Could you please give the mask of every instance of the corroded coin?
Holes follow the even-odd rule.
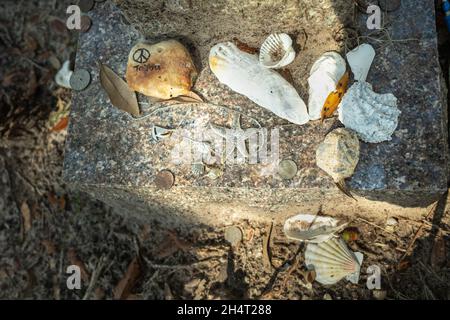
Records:
[[[74,71],[70,79],[70,86],[73,90],[80,91],[85,90],[83,89],[87,88],[90,83],[91,79],[91,77],[88,71],[84,69],[79,69],[75,71]]]
[[[174,175],[171,171],[167,170],[161,170],[156,176],[154,182],[155,184],[158,189],[170,189],[173,185],[175,180],[175,176]]]
[[[379,0],[379,5],[382,10],[385,11],[389,12],[394,11],[400,8],[401,4],[401,0]]]
[[[286,159],[281,161],[279,165],[278,172],[282,179],[288,180],[293,178],[296,174],[298,170],[297,165],[293,160],[290,160]]]
[[[242,241],[243,235],[242,231],[239,227],[235,226],[230,226],[225,229],[225,234],[224,236],[226,241],[232,245],[232,246],[236,246],[237,245]]]
[[[82,12],[87,12],[91,10],[93,8],[94,4],[94,0],[79,0],[78,5],[80,8]]]
[[[90,28],[92,24],[92,22],[88,15],[83,15],[81,18],[81,26],[80,31],[84,33],[87,32]]]

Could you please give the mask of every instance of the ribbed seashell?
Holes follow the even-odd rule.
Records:
[[[339,238],[332,238],[329,240],[318,244],[310,243],[307,245],[305,253],[305,263],[308,269],[313,269],[316,274],[316,281],[324,285],[331,285],[336,283],[345,277],[353,283],[357,283],[359,279],[359,275],[362,261],[362,254],[352,252],[347,246],[343,240]]]
[[[316,120],[321,118],[321,112],[328,95],[332,92],[336,90],[336,86],[337,84],[344,74],[346,70],[346,64],[344,59],[336,52],[327,52],[321,56],[313,65],[310,72],[310,77],[308,78],[309,90],[308,111],[311,120]]]
[[[352,85],[344,96],[339,106],[339,120],[348,128],[354,130],[363,141],[371,143],[377,143],[390,140],[393,133],[396,129],[398,124],[398,118],[401,113],[397,107],[397,98],[392,94],[378,94],[373,91],[371,85],[366,82],[357,82]]]
[[[295,58],[295,52],[292,46],[292,40],[288,34],[283,33],[279,34],[272,34],[265,40],[260,49],[259,60],[262,65],[268,68],[281,68],[293,62]]]
[[[209,60],[210,68],[220,82],[226,85],[234,91],[244,95],[257,104],[272,112],[278,116],[291,122],[300,125],[307,123],[309,119],[305,104],[293,86],[274,70],[265,67],[260,64],[257,56],[241,51],[231,42],[217,44],[210,50]]]
[[[354,76],[354,80],[363,82],[366,81],[368,74],[375,56],[375,50],[371,45],[367,44],[362,44],[351,51],[347,53],[346,57]]]
[[[200,97],[191,91],[194,81],[197,76],[197,72],[192,59],[187,49],[179,42],[175,40],[167,40],[155,44],[139,43],[132,48],[129,54],[126,75],[126,79],[130,88],[147,96],[163,100],[184,96],[190,97],[196,100],[201,100]]]
[[[330,217],[326,217],[308,214],[299,214],[286,220],[284,224],[283,230],[286,236],[291,239],[313,243],[318,243],[326,241],[333,237],[338,232],[342,230],[347,224],[337,225],[338,220]]]
[[[333,179],[337,183],[352,176],[359,160],[360,148],[360,144],[357,135],[353,132],[345,128],[337,128],[328,134],[323,141],[318,147],[316,151],[316,162],[317,166],[329,174]]]

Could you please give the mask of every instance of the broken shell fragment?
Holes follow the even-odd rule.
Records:
[[[316,162],[317,166],[329,174],[333,179],[337,183],[352,176],[359,160],[360,144],[357,135],[353,132],[345,128],[337,128],[328,134],[316,150]]]
[[[313,243],[318,243],[326,241],[335,236],[335,234],[342,230],[348,224],[342,224],[338,227],[338,220],[330,217],[326,217],[308,214],[299,214],[286,220],[284,224],[283,230],[286,236],[291,239]]]
[[[258,60],[258,56],[241,51],[231,42],[217,44],[211,49],[209,57],[209,64],[212,71],[221,83],[225,84],[234,91],[247,97],[254,102],[272,112],[278,116],[291,122],[300,125],[307,123],[309,119],[305,104],[293,86],[274,70],[265,67],[260,64]]]
[[[167,100],[181,96],[185,96],[193,98],[197,100],[201,100],[191,89],[197,76],[197,72],[192,59],[187,49],[179,42],[175,40],[167,40],[155,44],[139,43],[133,47],[129,55],[126,74],[126,79],[131,89],[150,97],[163,100]]]
[[[152,135],[152,139],[157,142],[162,140],[171,136],[173,132],[173,130],[164,128],[154,125],[153,124],[151,133]]]
[[[202,163],[193,163],[191,169],[193,175],[198,177],[204,174],[205,170],[205,165]]]
[[[351,51],[347,53],[346,57],[354,76],[354,80],[359,81],[366,81],[368,74],[375,56],[375,50],[371,45],[367,44],[362,44]]]
[[[324,285],[331,285],[336,283],[345,277],[352,283],[358,283],[361,265],[363,257],[361,253],[355,253],[350,250],[342,239],[333,238],[329,240],[318,244],[313,243],[309,243],[306,248],[305,255],[305,264],[309,269],[313,269],[316,273],[316,281]]]
[[[279,34],[271,34],[264,42],[261,47],[259,57],[260,64],[268,68],[281,68],[293,62],[295,58],[295,52],[292,46],[292,40],[288,34],[283,33]]]
[[[390,140],[393,133],[396,129],[398,124],[398,118],[401,113],[397,107],[397,98],[392,94],[378,94],[373,91],[371,85],[366,82],[355,82],[349,89],[341,101],[339,108],[339,120],[348,128],[354,130],[363,141],[371,143],[377,143]]]
[[[312,66],[308,80],[309,88],[309,94],[308,109],[310,120],[316,120],[321,118],[322,109],[330,93],[336,90],[336,86],[345,73],[346,69],[346,64],[344,59],[336,52],[326,52]]]

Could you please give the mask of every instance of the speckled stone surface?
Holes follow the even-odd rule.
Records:
[[[332,180],[315,165],[315,150],[326,134],[337,125],[337,119],[328,119],[322,126],[318,120],[302,126],[291,125],[219,83],[209,69],[207,62],[207,53],[212,44],[231,39],[230,28],[221,33],[211,30],[211,37],[204,34],[207,30],[197,30],[202,35],[183,40],[192,30],[183,26],[183,12],[178,12],[177,17],[167,28],[174,37],[179,29],[181,38],[194,55],[199,73],[199,77],[193,89],[203,97],[206,103],[169,106],[158,104],[147,105],[144,97],[139,96],[141,111],[146,117],[137,121],[111,105],[99,82],[98,61],[106,64],[124,78],[129,50],[143,37],[136,27],[146,34],[147,41],[161,38],[161,21],[168,21],[165,15],[160,22],[152,20],[143,13],[152,11],[150,7],[159,1],[116,1],[123,12],[110,2],[96,3],[96,7],[88,13],[94,23],[88,33],[80,34],[76,68],[86,68],[92,75],[91,85],[84,91],[74,92],[64,166],[64,174],[67,182],[124,211],[142,218],[163,217],[168,220],[182,220],[215,224],[221,215],[237,218],[247,216],[272,219],[276,215],[297,210],[301,204],[312,203],[343,199]],[[361,159],[349,184],[356,195],[369,199],[406,206],[425,206],[446,190],[447,160],[446,114],[443,108],[443,92],[437,56],[433,1],[403,1],[402,10],[390,15],[392,39],[417,39],[409,41],[398,41],[389,46],[376,46],[377,55],[368,80],[379,93],[393,92],[398,98],[401,114],[398,127],[391,141],[377,144],[361,144]],[[256,118],[263,127],[270,128],[278,127],[280,131],[280,157],[295,160],[299,170],[293,180],[283,180],[278,176],[262,176],[265,167],[261,164],[223,165],[223,176],[214,181],[205,177],[195,178],[188,165],[174,165],[168,159],[174,145],[172,141],[152,142],[151,129],[153,124],[167,128],[191,128],[198,118],[207,115],[214,124],[229,128],[232,117],[231,109],[242,112],[242,128],[255,126],[250,117]],[[326,2],[328,10],[319,13],[327,17],[322,32],[331,32],[340,26],[353,11],[347,8],[348,1],[329,0],[314,2],[307,14],[295,12],[299,19],[305,19],[316,26],[323,21],[313,12]],[[307,74],[313,62],[323,51],[341,49],[332,38],[317,50],[309,50],[307,45],[289,68],[301,97],[307,102]],[[254,27],[253,37],[246,39],[245,23],[236,37],[256,46],[271,32],[286,31],[297,35],[305,25],[288,23],[288,30],[277,30],[280,23],[277,19],[273,26]],[[168,191],[156,190],[153,182],[156,174],[163,169],[170,169],[175,175],[175,186]],[[194,10],[199,1],[186,1],[194,6],[185,10]],[[340,14],[333,14],[333,5],[340,8]],[[124,17],[123,13],[134,22],[131,26]],[[169,15],[173,1],[167,1]],[[220,13],[220,0],[215,10]],[[362,15],[360,23],[366,25]]]

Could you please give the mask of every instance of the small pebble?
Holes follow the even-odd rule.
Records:
[[[386,225],[391,226],[396,226],[398,223],[398,219],[394,218],[395,217],[391,217],[387,219],[386,224]]]
[[[235,226],[229,226],[231,227],[227,227],[225,231],[225,240],[233,246],[237,246],[242,240],[243,236],[242,230],[239,227]]]
[[[324,295],[323,299],[326,300],[333,300],[330,294],[328,294],[328,293]]]

